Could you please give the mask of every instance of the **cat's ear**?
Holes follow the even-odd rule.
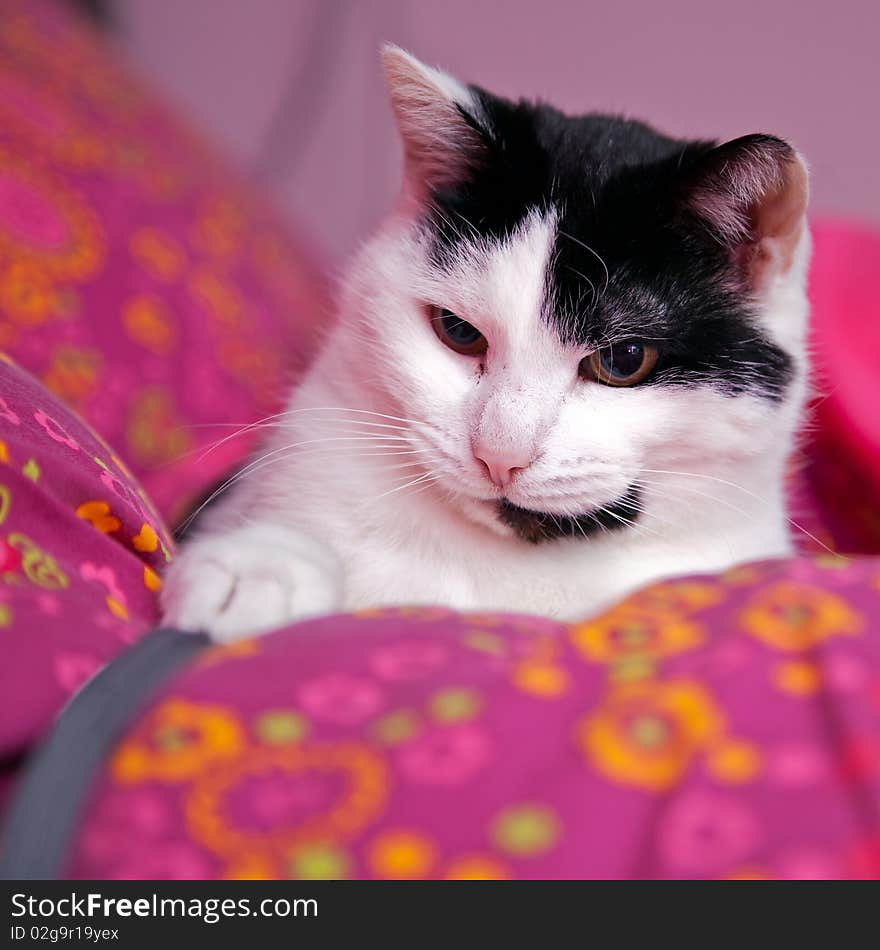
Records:
[[[404,145],[406,179],[408,184],[419,189],[441,188],[456,183],[466,175],[468,168],[479,162],[485,151],[487,141],[478,99],[470,88],[442,71],[425,65],[399,47],[387,43],[381,51],[386,83],[395,117]]]
[[[769,135],[755,134],[739,138],[711,149],[688,170],[685,183],[685,204],[688,210],[708,225],[716,238],[728,248],[753,290],[762,292],[774,277],[789,270],[806,225],[805,218],[808,199],[808,173],[802,158],[787,142]]]

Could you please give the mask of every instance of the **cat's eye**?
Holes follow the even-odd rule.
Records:
[[[655,347],[636,339],[631,339],[600,348],[582,360],[579,369],[581,377],[613,386],[633,386],[645,380],[653,370],[658,360],[658,352]]]
[[[471,324],[463,320],[451,311],[447,309],[436,307],[430,307],[431,322],[438,337],[447,346],[453,350],[464,355],[482,355],[488,349],[488,342],[481,332]]]

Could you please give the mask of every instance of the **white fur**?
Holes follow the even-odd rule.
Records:
[[[289,410],[274,420],[262,455],[204,518],[196,538],[186,543],[168,573],[163,599],[167,622],[233,639],[317,613],[385,604],[442,604],[462,609],[524,611],[561,618],[581,617],[658,577],[724,569],[736,563],[790,553],[782,476],[800,418],[805,386],[806,271],[810,238],[804,233],[791,267],[775,274],[761,300],[761,327],[796,360],[796,377],[781,403],[746,394],[730,396],[710,386],[649,386],[620,389],[582,380],[577,373],[584,350],[562,344],[544,313],[549,256],[556,232],[555,214],[532,215],[516,234],[499,246],[475,238],[446,270],[432,265],[411,205],[404,201],[355,262],[345,288],[339,319],[317,359],[290,398]],[[615,502],[634,481],[641,485],[643,512],[634,526],[595,535],[529,545],[498,520],[494,506],[501,495],[472,451],[475,444],[534,459],[504,491],[518,506],[572,516]],[[485,358],[462,356],[443,345],[432,330],[425,304],[447,307],[480,329],[490,343]]]
[[[719,570],[741,561],[787,554],[790,544],[782,490],[783,472],[802,406],[804,367],[783,404],[750,395],[729,396],[708,386],[617,389],[581,381],[576,370],[584,352],[562,345],[542,313],[545,273],[555,224],[552,216],[531,218],[517,235],[498,248],[474,243],[468,263],[444,275],[425,262],[424,242],[410,219],[396,216],[355,262],[339,322],[268,439],[265,456],[206,518],[200,535],[185,546],[169,572],[164,597],[167,620],[185,627],[208,629],[221,640],[244,635],[318,612],[380,604],[439,603],[465,609],[527,611],[565,619],[583,615],[648,581],[668,575]],[[500,496],[471,452],[476,437],[504,446],[526,446],[536,460],[506,490],[511,502],[571,516],[615,501],[634,480],[642,479],[644,512],[635,526],[592,537],[526,545],[497,520],[492,504]],[[803,286],[808,243],[805,237],[796,265],[770,288],[764,316],[767,331],[791,352],[802,354],[806,304]],[[453,352],[436,339],[422,302],[445,305],[478,326],[490,341],[486,363]]]

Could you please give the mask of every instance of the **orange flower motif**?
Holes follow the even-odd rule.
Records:
[[[271,880],[278,878],[278,871],[273,861],[268,856],[261,854],[245,854],[238,857],[226,867],[221,876],[222,880]]]
[[[427,837],[419,832],[405,829],[383,831],[371,842],[367,850],[367,861],[374,874],[383,879],[424,879],[430,872],[436,861],[437,853],[433,842]]]
[[[235,717],[224,707],[181,700],[168,699],[151,714],[143,731],[126,739],[113,756],[110,767],[114,779],[123,785],[152,780],[175,783],[186,781],[200,774],[209,767],[236,758],[244,749],[246,740],[244,730]]]
[[[242,755],[227,754],[210,762],[211,770],[202,769],[191,789],[184,806],[187,825],[192,836],[215,853],[232,858],[245,853],[284,854],[306,844],[335,844],[351,838],[376,819],[387,803],[389,783],[385,761],[366,745],[342,742],[333,744],[290,743],[269,748],[252,746]],[[236,826],[231,823],[225,804],[228,795],[245,793],[250,782],[274,777],[282,781],[295,777],[315,778],[319,787],[340,788],[338,793],[328,792],[326,803],[303,820],[288,818],[288,823],[269,827]]]
[[[756,583],[762,579],[763,575],[762,569],[754,565],[738,565],[731,568],[719,575],[721,580],[726,584],[732,586],[745,586]]]
[[[243,311],[243,304],[235,288],[227,280],[204,267],[195,270],[189,280],[188,287],[192,296],[207,309],[208,313],[219,327],[229,330],[234,330],[239,328]]]
[[[139,533],[132,538],[132,542],[135,549],[141,552],[148,553],[156,551],[159,541],[156,531],[148,523],[144,522]]]
[[[251,657],[258,654],[260,647],[258,639],[253,638],[236,641],[228,644],[209,647],[203,651],[195,662],[199,665],[209,666],[218,665],[232,660]]]
[[[800,660],[790,660],[780,664],[773,672],[772,680],[780,690],[794,696],[801,696],[805,697],[813,695],[821,689],[822,683],[822,674],[821,667],[812,662]]]
[[[743,784],[752,780],[761,771],[762,759],[759,748],[753,743],[743,740],[723,740],[708,753],[707,764],[709,772],[719,781],[731,785]]]
[[[724,720],[709,693],[697,683],[685,679],[662,683],[641,681],[620,686],[611,693],[602,706],[582,719],[577,728],[577,744],[597,769],[612,780],[658,792],[668,789],[681,777],[695,756],[715,743],[723,734]]]
[[[237,251],[244,228],[244,218],[240,209],[229,199],[215,198],[206,203],[199,213],[192,235],[194,245],[209,256],[218,257],[226,257]]]
[[[448,880],[506,880],[512,877],[510,870],[498,859],[492,855],[476,853],[461,855],[455,858],[449,863],[443,877]]]
[[[628,599],[628,603],[643,610],[676,613],[699,610],[716,605],[725,599],[727,593],[718,584],[704,582],[703,581],[666,581],[649,586]]]
[[[90,397],[95,392],[103,362],[103,357],[99,350],[90,348],[79,348],[61,345],[56,348],[52,357],[52,362],[42,379],[48,388],[67,402],[77,405]]]
[[[790,652],[808,650],[834,635],[856,635],[861,631],[864,622],[862,617],[851,609],[846,601],[829,591],[790,581],[782,581],[762,589],[750,602],[740,616],[741,625],[746,632],[774,648]]]
[[[27,326],[37,326],[54,317],[60,309],[60,296],[54,284],[43,269],[29,261],[19,261],[8,266],[0,277],[0,307],[11,320],[20,325]]]
[[[702,627],[673,613],[638,605],[628,600],[603,614],[572,627],[571,636],[575,645],[585,658],[593,662],[610,663],[638,658],[660,658],[698,647],[704,640],[704,631]]]
[[[172,394],[162,387],[152,386],[137,393],[132,402],[126,432],[128,445],[138,462],[149,465],[158,464],[179,458],[189,448],[190,439],[180,419]]]
[[[143,579],[145,587],[151,591],[158,592],[162,589],[163,582],[160,576],[151,568],[147,565],[144,565],[143,574]]]
[[[5,181],[5,190],[15,198],[15,215],[5,214],[0,222],[0,254],[13,261],[34,264],[46,274],[47,278],[81,281],[91,276],[98,269],[103,257],[102,236],[93,212],[60,178],[36,170],[32,163],[0,148],[0,171]]]
[[[130,249],[133,257],[155,278],[164,281],[174,280],[182,271],[185,261],[184,253],[178,244],[168,235],[156,229],[150,228],[142,228],[135,232],[130,241]]]
[[[513,666],[512,679],[515,686],[522,691],[537,697],[551,699],[561,696],[568,690],[570,683],[570,675],[564,667],[549,663],[532,662],[528,661]]]
[[[76,515],[82,519],[88,521],[99,531],[106,534],[113,533],[121,527],[121,523],[117,517],[112,514],[109,504],[101,500],[92,500],[79,505],[76,510]]]
[[[177,339],[177,331],[170,311],[160,299],[147,295],[140,295],[129,300],[123,308],[122,319],[126,333],[132,340],[147,349],[160,355],[167,355],[175,346]]]

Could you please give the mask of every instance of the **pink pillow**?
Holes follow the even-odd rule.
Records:
[[[826,221],[814,222],[814,254],[810,285],[817,396],[814,409],[808,477],[838,550],[880,552],[880,333],[880,233],[860,224]]]
[[[120,63],[102,41],[58,4],[37,0],[0,0],[0,345],[101,432],[142,481],[164,515],[173,519],[186,503],[225,473],[249,448],[245,439],[234,439],[199,462],[205,448],[234,430],[227,424],[250,422],[272,411],[288,377],[310,355],[316,331],[327,315],[323,286],[313,266],[258,199]]]
[[[100,667],[126,649],[157,623],[160,573],[173,547],[159,516],[122,461],[94,432],[27,373],[0,359],[0,527],[0,797],[18,757],[44,736],[61,707]]]

